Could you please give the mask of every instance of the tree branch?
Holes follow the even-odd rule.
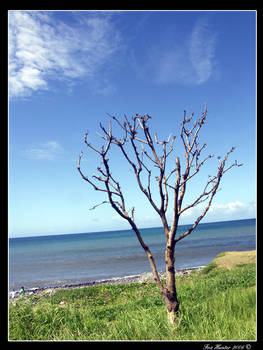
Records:
[[[223,175],[225,173],[229,170],[234,166],[242,166],[242,164],[238,164],[237,161],[231,165],[226,169],[225,170],[225,165],[228,157],[230,153],[234,151],[235,147],[232,147],[227,153],[224,158],[220,163],[218,170],[217,175],[208,181],[202,194],[191,204],[186,207],[182,210],[181,210],[179,214],[181,214],[186,210],[197,205],[206,200],[209,198],[209,201],[207,205],[202,213],[197,219],[190,229],[189,229],[182,235],[176,239],[175,240],[175,244],[187,236],[194,230],[201,220],[205,215],[209,209],[213,200],[214,196],[218,190],[219,185]],[[207,188],[210,184],[213,184],[212,188],[207,192],[206,190]],[[200,199],[206,196],[206,198],[202,200]],[[208,197],[210,194],[210,198]]]
[[[205,156],[201,162],[199,159],[207,144],[200,146],[197,140],[200,131],[205,122],[207,114],[207,108],[205,104],[205,109],[200,119],[191,124],[193,113],[188,118],[185,111],[181,128],[180,135],[185,151],[185,167],[183,171],[179,157],[176,157],[175,166],[171,170],[167,171],[168,164],[167,159],[172,152],[174,143],[176,137],[170,134],[167,140],[160,141],[155,132],[152,138],[147,122],[152,118],[148,115],[137,115],[130,120],[125,116],[123,124],[114,116],[110,116],[121,129],[123,134],[121,139],[112,134],[112,126],[110,120],[108,131],[100,122],[100,128],[103,133],[98,135],[103,139],[104,143],[100,150],[87,141],[88,131],[85,135],[84,141],[88,148],[100,155],[102,166],[97,168],[98,174],[92,174],[92,180],[81,171],[80,166],[83,151],[79,156],[77,169],[84,180],[92,186],[94,190],[107,193],[108,200],[94,206],[89,210],[92,210],[105,203],[110,203],[111,207],[124,219],[128,222],[135,233],[140,244],[147,256],[155,279],[165,302],[168,310],[177,310],[179,305],[176,295],[174,261],[174,253],[175,245],[193,231],[206,214],[219,187],[222,176],[234,166],[242,166],[236,161],[226,168],[226,161],[235,148],[233,146],[222,160],[218,156],[219,166],[216,175],[209,178],[201,194],[190,204],[182,208],[187,183],[196,175],[212,155]],[[166,270],[166,288],[164,288],[159,276],[151,251],[144,241],[136,224],[134,215],[135,207],[127,210],[124,196],[119,183],[110,172],[109,157],[110,148],[117,146],[124,158],[132,168],[140,190],[146,197],[151,205],[161,218],[166,238],[165,258]],[[201,214],[187,231],[175,239],[180,216],[185,211],[208,200]],[[157,187],[160,198],[158,205],[153,199],[151,191],[152,170],[151,166],[158,169],[156,179],[158,183]],[[173,193],[173,209],[171,225],[169,230],[166,214],[168,207],[171,189]],[[130,147],[131,155],[126,149],[127,143]],[[174,181],[171,185],[171,177],[176,174]],[[95,183],[93,178],[101,185],[99,186]],[[137,150],[140,144],[142,151]]]

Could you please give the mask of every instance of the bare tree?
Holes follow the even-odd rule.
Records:
[[[184,153],[185,163],[183,168],[179,157],[175,157],[175,164],[168,170],[168,158],[173,152],[175,136],[170,135],[167,140],[162,141],[158,140],[156,132],[152,137],[148,125],[151,118],[149,115],[137,115],[129,120],[125,115],[125,121],[121,122],[114,116],[110,116],[122,131],[122,138],[113,135],[111,121],[108,130],[100,123],[100,127],[104,143],[100,150],[87,141],[88,131],[85,135],[84,140],[89,149],[97,153],[101,160],[103,166],[97,168],[98,173],[88,177],[82,172],[80,165],[83,152],[79,155],[78,170],[83,178],[97,191],[105,192],[107,199],[100,204],[109,203],[112,207],[123,219],[127,220],[137,237],[148,258],[154,278],[157,284],[166,307],[169,322],[173,325],[177,321],[179,306],[176,289],[175,276],[175,246],[182,239],[191,234],[208,211],[219,186],[222,176],[234,166],[242,166],[237,161],[226,167],[227,158],[234,150],[233,146],[222,159],[218,157],[219,164],[215,175],[209,177],[202,191],[192,203],[183,207],[183,201],[188,183],[200,170],[207,161],[214,156],[208,155],[200,159],[201,154],[207,144],[200,145],[198,141],[198,135],[207,118],[207,109],[205,105],[205,109],[200,119],[194,122],[192,121],[193,113],[188,118],[185,111],[181,125],[180,136],[185,154]],[[165,255],[166,277],[165,285],[161,280],[150,248],[146,245],[136,224],[134,215],[135,209],[127,210],[124,195],[119,182],[113,177],[109,162],[109,152],[111,147],[117,147],[133,170],[139,188],[161,219],[166,239]],[[196,206],[206,201],[207,203],[201,214],[187,231],[177,237],[176,234],[180,215],[187,210]],[[172,219],[169,226],[167,216],[168,203],[172,192]],[[152,193],[152,181],[156,179],[159,201],[154,200]],[[157,176],[153,177],[157,169]],[[96,208],[99,204],[92,208]]]

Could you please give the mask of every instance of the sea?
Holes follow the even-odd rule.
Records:
[[[84,284],[91,282],[137,275],[151,271],[146,255],[139,243],[135,234],[131,229],[115,231],[52,235],[31,237],[9,238],[9,250],[8,254],[9,264],[9,290],[18,290],[23,285],[25,289],[42,288]],[[178,242],[175,248],[175,269],[178,270],[186,268],[204,266],[211,262],[219,253],[229,251],[247,251],[256,249],[256,219],[251,219],[241,220],[205,223],[200,224],[190,235]],[[162,227],[142,228],[141,232],[143,239],[150,248],[156,263],[158,271],[165,271],[164,255],[165,245],[165,237]],[[182,225],[178,227],[177,236],[186,231],[189,225]]]

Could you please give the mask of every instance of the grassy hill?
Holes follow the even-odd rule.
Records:
[[[235,251],[222,253],[220,254],[214,259],[214,263],[219,267],[230,269],[237,265],[243,264],[254,263],[256,262],[256,250],[251,250],[253,251],[247,251],[239,252]]]
[[[173,328],[167,322],[166,312],[156,284],[152,282],[94,286],[68,290],[58,290],[52,294],[38,294],[24,297],[9,305],[9,340],[256,340],[256,275],[255,252],[231,252],[220,254],[217,258],[201,271],[193,271],[188,274],[177,277],[178,298],[180,302],[180,318],[178,328]]]

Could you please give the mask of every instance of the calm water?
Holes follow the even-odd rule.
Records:
[[[149,264],[144,252],[132,230],[74,234],[35,237],[13,238],[9,240],[9,289],[19,289],[22,285],[26,288],[60,286],[58,285],[83,283],[91,281],[138,274],[150,271]],[[175,254],[176,261],[175,265],[176,269],[196,266],[207,265],[218,253],[226,251],[243,251],[256,249],[256,224],[255,219],[199,224],[198,228],[190,235],[177,244]],[[164,256],[165,239],[162,228],[141,229],[142,236],[145,242],[151,249],[159,271],[165,271]],[[188,225],[179,226],[179,233],[183,233],[187,229]]]

